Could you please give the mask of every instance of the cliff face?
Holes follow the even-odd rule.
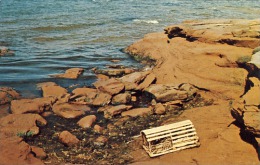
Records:
[[[148,34],[144,38],[129,46],[126,50],[129,54],[145,59],[149,58],[156,61],[152,72],[156,75],[158,84],[173,83],[190,83],[206,92],[200,93],[215,100],[216,105],[188,111],[184,112],[180,119],[191,119],[195,126],[202,141],[201,147],[192,151],[184,151],[177,154],[171,154],[162,158],[158,161],[152,160],[153,163],[163,162],[168,163],[175,163],[169,159],[173,159],[179,163],[192,163],[206,164],[214,162],[216,164],[226,163],[237,164],[257,164],[259,161],[259,148],[257,148],[257,142],[259,135],[259,125],[260,121],[259,114],[260,91],[259,82],[259,70],[257,66],[258,57],[254,54],[251,61],[253,49],[260,45],[260,19],[256,20],[216,20],[186,21],[179,25],[175,25],[165,28],[165,32]],[[140,156],[137,158],[144,161],[140,164],[151,163],[144,157],[140,158]],[[236,121],[238,123],[238,127],[229,124]],[[230,104],[232,108],[232,117],[230,111]]]

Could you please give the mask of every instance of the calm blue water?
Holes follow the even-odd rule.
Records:
[[[140,65],[123,52],[121,50],[138,39],[142,38],[144,34],[157,31],[162,31],[165,26],[177,23],[189,19],[222,18],[243,18],[250,19],[259,18],[260,14],[260,5],[259,0],[169,0],[63,0],[0,0],[0,46],[6,46],[15,51],[15,55],[0,57],[0,86],[11,86],[22,92],[23,96],[28,96],[39,95],[35,84],[39,82],[51,81],[55,81],[62,86],[67,87],[72,84],[89,85],[95,80],[95,76],[89,69],[96,67],[102,68],[111,63],[110,59],[121,59],[120,64],[128,66],[140,67]],[[82,67],[86,70],[84,74],[79,80],[53,79],[48,75],[60,73],[71,67]]]

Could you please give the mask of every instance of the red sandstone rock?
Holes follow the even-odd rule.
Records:
[[[60,142],[66,145],[67,146],[71,146],[75,145],[79,143],[79,139],[74,135],[67,131],[64,131],[60,133],[59,138]]]
[[[154,84],[145,89],[145,92],[149,93],[155,98],[157,102],[167,102],[177,100],[184,100],[188,98],[188,92],[184,90],[179,90],[179,87],[174,84]]]
[[[53,104],[55,103],[56,99],[52,97],[47,97],[49,98],[43,98],[29,99],[13,100],[11,103],[11,110],[13,114],[31,113],[41,113],[45,111],[50,110]]]
[[[123,116],[129,116],[134,117],[146,115],[152,113],[152,112],[151,108],[137,108],[133,109],[130,110],[126,111],[125,111],[120,114]]]
[[[109,78],[109,77],[103,74],[98,74],[95,76],[99,79],[97,80],[108,80]]]
[[[32,153],[33,152],[36,156],[36,158],[43,159],[44,159],[48,156],[47,155],[43,149],[35,146],[31,146]]]
[[[94,125],[93,130],[95,131],[93,132],[102,133],[104,129],[104,128],[98,125]]]
[[[94,145],[100,146],[104,146],[108,141],[108,139],[104,136],[99,136],[96,140],[95,138]]]
[[[36,123],[41,124],[42,126],[47,124],[47,121],[39,115],[37,114],[11,114],[5,117],[1,118],[0,119],[0,133],[5,135],[8,136],[24,135],[28,135],[32,136],[37,134],[39,133],[39,129]]]
[[[52,109],[54,113],[58,115],[59,116],[66,118],[76,118],[85,114],[85,111],[90,111],[90,107],[89,107],[85,105],[72,104],[68,103],[58,103],[54,104]]]
[[[33,153],[31,152],[31,148],[28,144],[21,140],[23,139],[18,137],[12,136],[14,137],[4,138],[0,138],[0,162],[1,165],[16,165],[21,164],[21,165],[25,164],[39,165],[44,165],[44,163],[40,160],[34,157]]]
[[[121,94],[116,95],[112,98],[112,102],[111,102],[113,105],[126,104],[130,102],[131,100],[131,94],[129,93],[123,93]]]
[[[93,101],[92,104],[96,106],[103,106],[109,104],[111,100],[112,96],[110,94],[101,92],[100,93],[99,92]]]
[[[77,79],[84,71],[84,69],[82,68],[73,68],[66,70],[64,74],[61,74],[51,75],[52,77],[61,78],[73,79]]]
[[[96,116],[94,115],[91,115],[84,117],[77,122],[78,125],[83,128],[87,128],[91,127],[96,120]]]
[[[19,93],[17,93],[14,89],[7,87],[0,87],[0,105],[3,104],[5,104],[10,102],[15,99],[18,99],[20,97]]]
[[[125,82],[135,83],[139,84],[149,73],[149,71],[146,71],[142,72],[135,72],[124,76],[120,78],[120,81]]]
[[[248,105],[252,105],[256,106],[260,105],[260,82],[258,78],[253,77],[249,79],[249,82],[252,82],[250,83],[254,85],[251,87],[250,88],[248,92],[247,90],[247,92],[243,97],[244,101],[245,99],[245,104]]]
[[[132,106],[120,105],[116,106],[112,106],[106,107],[108,108],[104,110],[104,117],[107,118],[111,118],[116,115],[120,114],[124,111],[129,109],[133,107]]]
[[[101,80],[94,83],[94,86],[98,89],[104,92],[106,92],[110,94],[110,95],[114,95],[119,93],[120,92],[124,89],[124,84],[117,80],[113,78],[112,78],[108,80]]]
[[[49,85],[47,86],[42,86],[43,96],[44,97],[54,97],[61,98],[67,95],[68,95],[68,91],[64,88],[57,85]]]
[[[157,104],[156,104],[154,108],[155,114],[161,115],[166,113],[166,110],[164,106],[160,103],[159,103]]]
[[[156,76],[152,73],[150,73],[150,74],[146,76],[146,77],[142,83],[138,85],[137,90],[142,90],[148,87],[150,86],[148,85],[150,85],[156,80]]]

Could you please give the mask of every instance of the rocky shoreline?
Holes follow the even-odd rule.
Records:
[[[217,164],[259,164],[259,100],[259,51],[256,47],[260,45],[260,20],[202,20],[200,21],[187,21],[179,25],[174,25],[166,28],[164,33],[147,34],[144,38],[128,47],[126,51],[137,59],[148,62],[152,66],[139,71],[131,68],[115,65],[106,70],[93,69],[98,79],[92,86],[73,89],[72,93],[55,83],[49,82],[37,84],[42,91],[42,98],[22,99],[16,91],[8,87],[0,89],[0,107],[5,110],[0,119],[0,160],[1,164],[60,164],[64,163],[83,164],[152,164],[208,164],[213,162]],[[198,148],[165,155],[151,160],[141,147],[141,139],[137,136],[141,130],[190,118],[197,130],[202,145]],[[52,76],[58,78],[76,78],[83,72],[83,68],[72,68],[62,74]]]

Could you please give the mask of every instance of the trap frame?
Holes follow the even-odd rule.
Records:
[[[149,129],[141,131],[140,133],[142,137],[143,141],[143,147],[150,157],[153,157],[180,150],[198,146],[200,145],[199,141],[199,137],[198,137],[195,129],[194,126],[190,120],[186,120],[180,122]]]

